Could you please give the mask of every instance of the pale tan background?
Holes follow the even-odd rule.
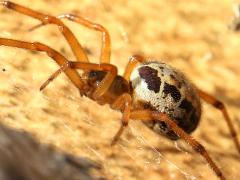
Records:
[[[77,90],[63,74],[43,92],[39,92],[40,85],[58,68],[53,61],[44,54],[11,48],[0,47],[0,67],[7,70],[0,72],[0,121],[10,126],[27,131],[44,143],[49,143],[64,151],[89,158],[101,163],[104,168],[106,176],[110,179],[176,179],[180,180],[189,178],[201,180],[206,179],[217,180],[215,175],[200,156],[192,151],[190,147],[182,140],[175,143],[155,134],[139,122],[131,122],[130,127],[124,134],[119,144],[112,148],[109,144],[119,125],[121,114],[112,110],[107,106],[101,106],[84,97],[80,98]],[[240,124],[239,108],[240,104],[240,34],[229,30],[228,27],[233,17],[233,6],[236,1],[224,0],[187,0],[183,1],[173,0],[160,1],[150,0],[112,0],[73,0],[69,2],[64,0],[41,0],[35,1],[23,0],[17,2],[39,11],[53,15],[69,12],[86,17],[105,26],[109,30],[112,40],[112,63],[118,66],[120,73],[122,73],[130,55],[140,52],[149,58],[162,60],[181,70],[198,86],[217,97],[225,103],[233,120],[239,136]],[[203,144],[215,161],[221,168],[228,180],[240,178],[240,156],[236,151],[221,113],[203,102],[203,114],[200,126],[192,135]],[[0,36],[28,41],[40,41],[60,51],[71,60],[75,59],[64,39],[55,26],[50,25],[29,33],[27,29],[38,23],[38,21],[0,7]],[[71,22],[64,21],[71,28],[88,52],[92,62],[98,62],[100,46],[100,34],[89,30]]]

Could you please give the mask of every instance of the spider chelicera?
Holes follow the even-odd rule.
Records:
[[[201,144],[189,135],[197,126],[201,115],[201,107],[200,98],[211,104],[222,112],[238,152],[240,153],[240,145],[236,132],[225,107],[223,103],[207,93],[197,88],[191,83],[187,79],[182,73],[167,65],[158,61],[153,61],[147,62],[142,56],[134,55],[130,59],[123,76],[117,74],[118,71],[116,66],[110,64],[110,56],[111,52],[110,43],[110,37],[108,31],[102,26],[80,17],[70,14],[64,14],[56,17],[40,13],[9,1],[2,1],[0,4],[8,8],[36,19],[42,22],[31,30],[47,24],[53,24],[57,25],[71,48],[78,61],[68,61],[65,57],[55,50],[39,42],[28,42],[4,38],[0,38],[0,45],[15,47],[44,52],[55,61],[60,67],[39,89],[43,89],[63,71],[75,86],[79,89],[81,95],[86,96],[100,104],[109,104],[111,108],[122,112],[122,125],[114,137],[112,143],[113,146],[120,137],[123,131],[127,126],[130,119],[142,121],[155,132],[163,135],[170,139],[175,140],[182,138],[197,152],[202,155],[218,177],[222,180],[226,179],[218,167]],[[71,31],[60,19],[65,18],[80,24],[90,29],[102,32],[102,44],[101,55],[99,64],[90,63],[84,50]],[[76,69],[81,69],[84,73],[80,76]]]

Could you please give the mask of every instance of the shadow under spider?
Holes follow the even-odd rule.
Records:
[[[31,135],[25,132],[23,132],[7,127],[0,123],[0,171],[1,179],[10,179],[33,180],[31,179],[38,180],[42,179],[47,180],[56,179],[60,180],[71,179],[94,180],[100,179],[102,180],[107,178],[102,176],[103,172],[101,172],[102,168],[99,164],[85,158],[79,157],[59,151],[51,146],[43,144],[41,144],[31,137]]]

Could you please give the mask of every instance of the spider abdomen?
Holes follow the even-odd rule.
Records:
[[[133,91],[133,106],[137,109],[149,109],[154,110],[168,114],[170,118],[174,119],[178,126],[182,128],[185,132],[190,133],[196,128],[200,119],[201,113],[201,106],[199,98],[196,91],[194,87],[186,78],[182,73],[176,70],[170,66],[163,63],[157,62],[147,62],[136,67],[133,71],[130,77],[131,87]],[[163,122],[155,120],[150,121],[144,123],[151,128],[156,132],[164,135],[171,139],[175,140],[179,138],[174,132],[169,129],[167,125]]]

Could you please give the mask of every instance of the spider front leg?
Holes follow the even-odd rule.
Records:
[[[160,112],[148,110],[135,110],[137,111],[132,111],[130,114],[130,118],[134,120],[138,120],[149,121],[153,120],[153,119],[165,122],[171,130],[173,130],[175,134],[177,134],[180,138],[185,140],[193,149],[195,151],[205,158],[205,159],[210,166],[218,177],[218,178],[222,180],[226,180],[221,171],[218,167],[213,161],[211,157],[210,157],[208,153],[202,145],[188,134],[177,125],[172,119],[167,116],[169,115]]]
[[[25,15],[26,15],[39,20],[44,24],[56,24],[59,28],[60,31],[63,35],[67,41],[71,48],[78,61],[88,62],[88,58],[82,47],[76,38],[68,27],[59,19],[53,16],[47,15],[41,13],[28,8],[9,1],[2,1],[0,4],[1,5]]]
[[[53,59],[59,66],[64,66],[68,61],[65,57],[58,52],[44,44],[37,42],[33,42],[33,43],[16,40],[8,39],[4,38],[0,38],[0,46],[2,45],[7,46],[14,47],[36,51],[41,51],[47,53],[47,55]],[[72,69],[67,69],[65,72],[65,73],[68,77],[79,90],[80,90],[80,92],[84,85],[79,75],[76,70]]]
[[[117,76],[117,70],[116,66],[109,64],[105,63],[101,64],[88,63],[82,62],[78,62],[68,61],[63,65],[62,65],[60,69],[59,69],[52,75],[50,77],[41,87],[42,90],[44,88],[53,80],[62,72],[64,72],[70,69],[80,69],[84,71],[89,71],[93,70],[100,71],[106,71],[107,73],[105,77],[103,79],[98,85],[92,96],[92,98],[96,100],[101,96],[108,90],[116,76]]]
[[[106,28],[105,28],[101,25],[90,21],[84,18],[71,14],[63,14],[56,17],[60,19],[64,18],[68,19],[72,21],[80,24],[88,28],[96,31],[100,31],[102,34],[102,45],[101,50],[100,63],[110,63],[111,49],[111,45],[110,36]]]
[[[110,36],[106,28],[101,25],[90,21],[84,18],[71,14],[63,14],[58,16],[55,18],[61,19],[65,18],[72,21],[80,24],[90,29],[101,32],[102,34],[102,45],[101,50],[100,63],[110,63],[111,49],[111,45]],[[48,23],[43,22],[42,23],[37,25],[30,29],[33,30],[47,24]]]
[[[197,88],[199,96],[205,101],[221,111],[223,115],[229,129],[235,145],[239,154],[240,154],[240,145],[236,131],[234,128],[233,124],[231,120],[227,111],[227,110],[222,102],[218,100],[214,97],[203,91]]]

